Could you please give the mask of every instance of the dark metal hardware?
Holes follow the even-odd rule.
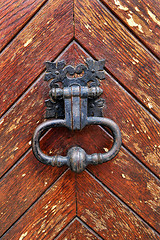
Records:
[[[50,85],[51,90],[49,91],[50,99],[46,101],[46,118],[51,119],[39,125],[36,129],[33,136],[32,147],[35,156],[41,163],[59,167],[63,165],[67,165],[76,173],[83,171],[88,164],[96,164],[103,163],[110,160],[117,155],[121,146],[121,134],[118,125],[112,120],[102,117],[102,111],[104,100],[98,97],[104,92],[99,86],[100,85],[98,79],[102,80],[105,78],[104,71],[103,72],[105,60],[95,61],[90,59],[86,59],[87,66],[80,64],[75,68],[69,65],[65,66],[65,61],[60,61],[56,63],[50,62],[46,62],[46,66],[47,72],[44,79],[47,81],[51,80]],[[60,127],[65,126],[72,130],[78,130],[82,129],[87,125],[100,125],[107,126],[112,131],[114,142],[112,147],[108,152],[103,154],[99,153],[95,153],[91,155],[87,155],[85,151],[81,148],[76,146],[69,149],[67,156],[48,156],[42,152],[39,145],[39,141],[45,129],[46,130],[55,127]],[[51,120],[54,118],[60,118],[56,120]],[[63,85],[60,87],[60,82]],[[81,75],[78,78],[77,75]]]

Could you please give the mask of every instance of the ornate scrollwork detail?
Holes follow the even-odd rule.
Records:
[[[51,88],[53,88],[55,83],[60,82],[62,82],[64,88],[74,84],[79,84],[82,86],[87,86],[88,81],[92,83],[89,85],[99,86],[99,79],[101,80],[105,78],[104,69],[105,60],[95,61],[91,59],[86,59],[86,62],[87,66],[83,64],[80,64],[76,66],[76,68],[70,65],[66,66],[66,64],[64,60],[56,62],[57,63],[47,61],[46,64],[46,70],[45,81],[47,81],[51,80],[50,85]],[[74,77],[75,74],[83,74],[83,76],[78,77]],[[68,77],[69,74],[72,77]]]
[[[115,157],[119,151],[121,146],[121,134],[119,128],[116,123],[109,119],[102,117],[102,109],[105,101],[100,96],[103,91],[99,86],[99,79],[104,79],[104,60],[96,61],[87,58],[86,63],[87,65],[80,64],[75,68],[70,65],[66,66],[65,61],[60,61],[56,63],[50,62],[46,63],[47,72],[45,78],[46,81],[51,80],[50,85],[51,88],[49,92],[50,99],[46,100],[46,104],[47,108],[46,113],[46,118],[56,118],[54,119],[50,119],[39,125],[34,132],[32,145],[33,153],[40,162],[50,165],[59,167],[65,165],[71,168],[73,171],[78,173],[84,170],[88,164],[100,164],[108,161]],[[81,130],[88,125],[100,125],[108,127],[113,134],[113,146],[107,153],[95,153],[88,155],[85,150],[77,146],[70,148],[66,156],[54,155],[56,156],[50,156],[41,151],[39,142],[43,132],[50,128],[59,127],[66,127],[72,130]]]
[[[99,80],[101,80],[105,78],[104,70],[105,60],[95,61],[91,59],[86,59],[86,62],[87,66],[83,64],[79,64],[74,69],[74,67],[70,65],[66,66],[66,64],[64,60],[56,62],[57,63],[47,61],[46,64],[46,72],[45,79],[43,80],[47,81],[51,80],[50,85],[51,89],[60,87],[58,83],[62,83],[64,87],[68,87],[72,85],[77,84],[81,86],[87,86],[88,84],[88,87],[99,86]],[[51,98],[45,101],[46,107],[47,107],[46,112],[46,118],[59,118],[63,119],[65,114],[64,111],[64,100],[62,99],[53,99],[50,93]],[[98,100],[99,96],[95,96],[94,98],[89,98],[88,101],[88,116],[102,116],[102,110],[104,101],[102,98]],[[76,75],[83,75],[79,77],[74,77],[76,73]]]

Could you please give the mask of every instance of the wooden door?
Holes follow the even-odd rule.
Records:
[[[159,34],[160,21],[159,17],[160,5],[158,0],[89,0],[18,0],[1,1],[1,27],[0,31],[1,55],[0,69],[1,75],[0,82],[1,114],[0,125],[1,159],[0,163],[1,183],[0,196],[1,202],[0,211],[1,221],[0,233],[3,240],[42,239],[119,239],[141,239],[145,240],[160,239],[158,233],[160,229],[159,222],[159,188],[160,130],[159,119],[160,115],[159,82],[160,69],[159,58],[160,54]],[[44,121],[45,107],[44,102],[48,97],[49,85],[44,81],[45,61],[55,61],[63,59],[69,64],[75,65],[83,62],[87,57],[95,59],[106,59],[105,67],[106,77],[101,83],[106,104],[104,108],[104,116],[113,120],[120,126],[123,144],[120,152],[114,159],[107,163],[95,166],[90,166],[80,174],[75,174],[65,167],[60,168],[43,165],[33,155],[31,148],[31,141],[33,133],[37,125]],[[46,134],[41,141],[41,147],[45,153],[52,155],[59,154],[65,154],[70,147],[76,145],[83,147],[88,154],[108,151],[112,144],[112,140],[107,133],[107,129],[96,126],[90,126],[79,132],[71,132],[65,128],[53,129]]]

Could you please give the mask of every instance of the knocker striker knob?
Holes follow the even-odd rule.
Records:
[[[50,62],[46,62],[46,66],[47,72],[44,79],[47,81],[51,80],[50,85],[51,90],[49,91],[50,99],[46,101],[46,115],[47,121],[39,125],[36,129],[33,136],[32,146],[33,152],[36,158],[43,163],[46,164],[59,167],[66,164],[73,171],[78,173],[84,170],[88,164],[96,164],[103,163],[110,160],[118,154],[121,146],[121,134],[118,125],[112,120],[102,117],[102,111],[104,100],[99,98],[103,91],[99,86],[99,79],[101,80],[105,78],[104,71],[104,60],[96,61],[87,58],[86,62],[87,66],[80,63],[75,69],[71,65],[66,66],[65,62],[61,61],[56,63]],[[67,156],[49,156],[43,153],[40,148],[39,142],[42,135],[45,130],[55,127],[66,127],[72,130],[80,130],[89,125],[98,125],[107,126],[112,131],[114,143],[109,152],[103,154],[99,153],[95,153],[88,155],[82,148],[75,146],[68,150]],[[80,74],[84,76],[74,77],[76,75]],[[63,87],[58,84],[61,82]]]
[[[78,147],[73,147],[70,149],[69,150],[67,155],[68,159],[68,164],[67,164],[71,169],[72,170],[75,172],[80,172],[84,170],[88,164],[87,163],[86,153],[82,148]]]

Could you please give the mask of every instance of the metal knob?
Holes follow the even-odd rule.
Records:
[[[97,164],[107,162],[117,155],[121,146],[121,134],[118,125],[113,121],[109,119],[101,117],[102,115],[103,99],[99,99],[99,97],[103,91],[98,86],[99,84],[98,79],[104,79],[104,74],[103,70],[104,66],[104,60],[94,62],[92,59],[87,59],[88,68],[84,65],[80,64],[75,69],[71,66],[65,67],[64,61],[56,63],[48,62],[46,64],[48,73],[46,75],[45,80],[53,79],[50,84],[51,89],[50,94],[51,99],[46,101],[47,108],[46,115],[47,118],[63,117],[65,119],[49,120],[39,125],[36,129],[33,136],[32,147],[35,157],[42,163],[54,166],[59,166],[66,165],[72,169],[73,171],[78,173],[84,170],[88,164]],[[46,130],[55,127],[67,127],[72,130],[78,129],[79,130],[85,127],[87,125],[100,125],[108,127],[112,132],[114,141],[111,149],[106,153],[102,154],[100,153],[96,153],[89,155],[81,148],[76,146],[69,149],[67,156],[49,156],[43,153],[40,148],[39,141],[45,129]],[[84,72],[84,76],[77,78],[68,78],[66,74],[74,75],[75,73],[79,74]],[[60,88],[56,82],[62,82],[64,87]],[[88,82],[92,82],[89,86]],[[89,115],[94,115],[93,117]]]

